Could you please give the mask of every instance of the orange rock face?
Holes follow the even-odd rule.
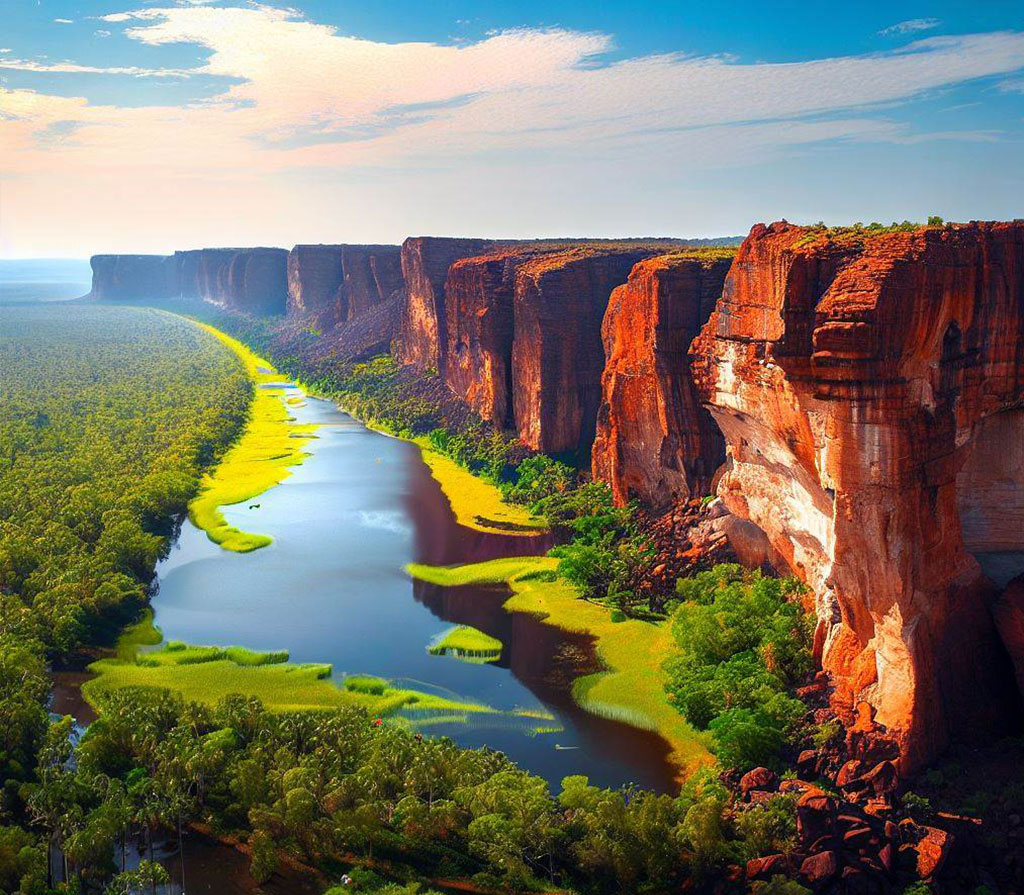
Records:
[[[401,246],[401,265],[407,297],[399,349],[399,359],[404,363],[423,369],[443,370],[447,336],[445,321],[445,302],[444,287],[449,269],[458,259],[480,254],[491,245],[487,240],[428,237],[409,237]]]
[[[635,497],[656,508],[675,500],[709,493],[713,475],[725,459],[724,441],[716,424],[701,405],[692,382],[687,354],[690,344],[714,309],[732,260],[728,252],[697,252],[661,256],[641,261],[631,271],[628,281],[614,290],[601,328],[606,361],[602,379],[602,397],[592,458],[593,475],[611,485],[616,501],[622,505]]]
[[[308,316],[324,328],[330,328],[353,319],[403,288],[399,247],[380,245],[297,245],[288,253],[288,315]]]
[[[571,452],[586,463],[596,431],[597,412],[601,401],[601,376],[604,366],[604,350],[601,338],[601,324],[613,288],[625,282],[633,264],[657,252],[650,249],[582,246],[551,252],[530,259],[516,268],[513,310],[515,332],[511,361],[513,414],[520,439],[532,449],[553,453]]]
[[[994,627],[988,604],[997,586],[1024,569],[1024,527],[1012,525],[1024,506],[1021,454],[1024,432],[1024,222],[923,228],[910,232],[826,231],[779,224],[755,227],[737,255],[718,307],[692,347],[694,379],[728,443],[727,471],[717,491],[731,511],[756,523],[816,595],[819,649],[837,684],[834,705],[849,710],[863,699],[900,745],[903,770],[913,770],[941,749],[961,725],[995,729],[1018,713],[1009,664]]]

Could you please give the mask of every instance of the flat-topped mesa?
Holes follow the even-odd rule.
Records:
[[[584,245],[534,257],[517,267],[515,276],[514,317],[515,334],[511,358],[512,395],[514,419],[521,440],[532,449],[552,453],[572,453],[580,463],[588,464],[601,397],[601,377],[605,362],[600,326],[613,288],[625,282],[631,269],[640,260],[666,250],[640,246],[620,248]]]
[[[92,256],[90,263],[92,270],[92,283],[90,297],[103,301],[121,301],[163,299],[171,297],[176,292],[173,257],[161,255],[129,255],[109,254]]]
[[[287,312],[289,316],[309,316],[325,328],[331,328],[351,320],[400,291],[403,285],[399,247],[386,245],[296,245],[288,255],[288,285]]]
[[[407,297],[398,352],[400,361],[423,370],[430,369],[439,372],[444,369],[444,357],[447,341],[444,286],[450,267],[458,259],[481,254],[494,244],[490,240],[435,237],[409,237],[401,246],[401,265]]]
[[[285,314],[287,294],[287,251],[279,248],[256,247],[252,248],[209,248],[176,252],[174,258],[177,283],[177,295],[184,298],[196,298],[259,317]]]
[[[718,492],[732,512],[755,522],[816,595],[819,648],[837,686],[833,702],[844,711],[865,700],[901,744],[905,770],[917,768],[936,754],[962,726],[993,730],[1020,720],[1019,702],[987,603],[999,586],[1024,569],[1024,221],[871,232],[757,225],[739,251],[716,310],[692,347],[694,379],[726,438],[730,460]],[[1008,644],[1021,641],[1008,630]]]
[[[614,289],[601,327],[606,361],[602,379],[602,398],[592,456],[593,477],[610,483],[616,502],[622,505],[635,497],[654,508],[709,492],[714,475],[726,458],[722,434],[701,403],[693,385],[687,353],[691,343],[710,316],[720,295],[736,249],[691,249],[643,260],[634,266],[626,283]]]

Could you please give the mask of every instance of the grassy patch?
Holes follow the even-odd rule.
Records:
[[[289,476],[289,468],[301,462],[307,456],[302,449],[313,435],[314,426],[294,424],[282,399],[283,389],[270,387],[282,380],[270,365],[240,342],[205,324],[198,324],[234,350],[256,387],[247,423],[239,439],[224,456],[216,468],[203,478],[199,493],[189,505],[189,515],[195,525],[207,532],[210,539],[224,548],[237,552],[248,552],[267,545],[273,541],[269,536],[242,531],[228,524],[221,511],[221,507],[252,499]]]
[[[478,531],[511,535],[535,535],[547,528],[544,520],[531,514],[527,508],[505,502],[496,486],[471,472],[448,457],[432,449],[426,436],[410,439],[421,448],[422,456],[432,475],[438,482],[450,504],[459,524]]]
[[[553,576],[558,560],[550,557],[518,557],[449,568],[413,564],[406,568],[413,577],[443,586],[507,584],[513,594],[505,604],[506,610],[529,612],[566,631],[594,636],[597,654],[607,671],[579,679],[574,688],[574,696],[583,709],[643,729],[655,731],[668,742],[681,779],[690,776],[697,768],[711,762],[707,735],[694,730],[667,700],[665,691],[666,675],[661,666],[674,647],[669,626],[632,619],[615,623],[608,608],[579,599],[576,589]]]
[[[501,658],[502,642],[471,626],[459,625],[444,632],[429,645],[428,652],[433,655],[451,655],[461,660],[473,663],[483,663],[497,661]]]
[[[171,640],[160,649],[144,651],[140,647],[160,643],[160,631],[152,624],[152,613],[147,613],[139,623],[128,628],[118,643],[117,656],[96,661],[89,668],[98,676],[83,684],[82,692],[89,703],[101,711],[106,694],[124,687],[163,689],[179,693],[187,700],[213,706],[228,695],[237,693],[258,697],[269,711],[326,710],[350,706],[365,708],[371,714],[411,728],[484,717],[507,718],[531,731],[554,720],[549,713],[533,710],[501,712],[487,705],[394,685],[387,680],[369,675],[352,675],[344,678],[340,687],[331,679],[332,667],[328,664],[290,664],[287,650],[257,651],[235,646],[203,646]]]

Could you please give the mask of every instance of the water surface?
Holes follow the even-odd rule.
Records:
[[[265,649],[287,648],[294,662],[330,662],[339,681],[346,673],[366,673],[510,710],[550,711],[557,732],[535,734],[536,725],[508,716],[472,716],[470,722],[431,726],[424,733],[448,735],[465,746],[492,746],[556,785],[565,774],[585,774],[599,785],[616,786],[632,782],[664,791],[673,788],[666,744],[657,736],[582,712],[568,693],[573,677],[595,668],[589,639],[566,634],[527,615],[504,612],[505,588],[444,588],[411,581],[402,568],[411,561],[446,564],[541,552],[551,545],[547,537],[521,537],[477,532],[457,525],[445,498],[414,445],[373,432],[326,401],[312,399],[289,408],[299,422],[320,425],[308,457],[284,482],[248,503],[223,509],[229,524],[274,537],[272,545],[245,555],[222,550],[188,522],[158,571],[158,591],[153,601],[157,622],[168,639]],[[470,624],[501,640],[505,647],[499,663],[472,664],[427,652],[431,640],[455,623]]]

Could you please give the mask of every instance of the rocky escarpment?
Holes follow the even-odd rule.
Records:
[[[400,361],[422,370],[442,371],[447,340],[444,285],[450,268],[456,260],[485,252],[492,243],[488,240],[429,237],[411,237],[405,240],[401,248],[401,265],[406,291],[406,305],[398,351]]]
[[[165,299],[175,294],[176,290],[175,266],[171,257],[160,255],[94,255],[90,260],[92,271],[92,285],[90,297],[102,301]]]
[[[612,289],[625,280],[634,263],[665,248],[642,243],[599,243],[538,242],[501,245],[484,254],[459,259],[451,265],[444,287],[443,330],[445,334],[442,371],[447,385],[483,417],[501,428],[514,430],[528,447],[553,453],[571,452],[587,460],[594,435],[604,357],[599,331]]]
[[[605,357],[600,328],[613,288],[625,282],[634,264],[658,250],[638,248],[613,249],[585,246],[572,248],[534,258],[517,269],[514,302],[515,337],[511,356],[513,409],[519,437],[532,449],[552,453],[572,452],[586,463],[595,435]]]
[[[726,457],[722,434],[700,402],[692,382],[687,355],[691,342],[708,319],[720,295],[735,250],[691,250],[644,260],[633,268],[626,283],[613,291],[602,327],[606,363],[602,377],[602,399],[592,457],[593,475],[611,485],[616,502],[623,504],[636,497],[652,508],[709,493],[714,475]]]
[[[383,245],[296,245],[288,255],[288,285],[287,314],[311,317],[321,328],[329,328],[348,322],[402,290],[403,284],[399,246]]]
[[[898,742],[904,771],[921,766],[960,730],[993,730],[1020,717],[1012,675],[989,608],[997,588],[985,572],[1007,580],[1024,569],[1024,527],[1017,525],[1024,502],[1019,445],[1024,441],[1024,222],[920,228],[909,232],[829,231],[779,224],[755,227],[737,255],[719,305],[692,348],[695,381],[728,443],[728,469],[717,491],[732,512],[757,524],[794,571],[814,589],[819,620],[816,644],[836,685],[832,704],[849,715],[857,704],[867,705]]]
[[[287,250],[263,247],[239,249],[206,249],[178,253],[180,296],[188,298],[198,298],[225,306],[230,309],[261,316],[283,314],[286,309],[287,287]]]

